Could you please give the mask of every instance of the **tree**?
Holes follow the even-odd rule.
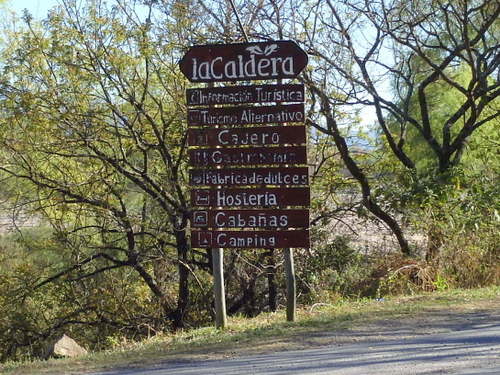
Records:
[[[385,1],[349,0],[315,2],[317,1],[270,0],[266,1],[240,1],[239,7],[247,34],[256,39],[277,39],[290,38],[299,41],[310,56],[310,67],[301,78],[308,86],[312,102],[310,125],[333,138],[347,169],[358,182],[361,189],[363,204],[370,212],[388,225],[396,236],[403,253],[410,254],[411,250],[400,225],[385,203],[378,200],[373,188],[376,181],[354,155],[347,128],[360,113],[366,116],[366,109],[371,107],[371,115],[395,160],[415,176],[419,176],[419,156],[412,152],[413,145],[408,141],[409,135],[417,133],[432,153],[428,155],[440,180],[445,183],[451,170],[460,164],[471,137],[498,117],[499,74],[498,41],[500,8],[497,2],[490,0],[466,1],[443,1],[421,0],[408,3],[398,0]],[[456,97],[457,107],[438,112],[431,102],[433,87],[448,91]],[[458,68],[468,73],[468,79],[464,81],[456,73]],[[221,15],[215,14],[213,18],[223,24]],[[232,17],[233,30],[237,30],[237,24]]]
[[[373,107],[377,126],[396,160],[414,175],[418,175],[418,166],[408,140],[409,129],[414,129],[432,152],[437,174],[444,180],[452,168],[460,164],[470,138],[479,129],[490,124],[499,116],[498,97],[500,93],[498,79],[500,61],[497,48],[499,36],[498,21],[500,6],[495,1],[419,1],[410,3],[398,1],[365,1],[349,0],[334,2],[328,1],[311,4],[310,12],[301,12],[303,40],[315,62],[315,68],[304,76],[324,120],[310,122],[319,130],[332,135],[347,167],[361,186],[364,204],[371,212],[389,225],[398,239],[402,251],[409,255],[410,249],[399,224],[378,202],[372,191],[373,182],[351,156],[350,148],[342,131],[342,121],[347,117],[338,115],[355,111],[362,107]],[[434,86],[454,92],[458,105],[446,113],[431,110],[430,96]],[[463,82],[456,73],[458,68],[468,72],[469,78]],[[439,123],[434,128],[431,122],[440,118]],[[389,82],[394,82],[392,91]]]
[[[415,163],[406,152],[405,142],[409,127],[415,128],[434,152],[439,172],[443,173],[460,162],[467,139],[474,131],[499,115],[497,108],[485,117],[481,117],[494,103],[499,94],[498,84],[499,64],[497,45],[498,39],[498,17],[500,10],[496,1],[476,1],[442,2],[424,1],[408,4],[396,1],[388,2],[367,2],[345,1],[336,6],[327,0],[327,6],[331,20],[320,19],[325,26],[331,26],[336,33],[331,34],[330,40],[342,57],[334,60],[316,45],[311,45],[313,52],[324,62],[334,67],[339,79],[351,92],[344,101],[337,100],[334,104],[338,106],[352,105],[353,101],[374,107],[379,125],[392,151],[403,165],[410,169],[415,168]],[[430,113],[428,94],[434,84],[439,84],[456,93],[460,105],[443,119],[440,129],[432,129],[431,122],[433,116],[442,114]],[[400,126],[396,134],[387,128],[387,115],[394,116]],[[470,78],[463,83],[455,72],[458,67],[470,71]],[[393,92],[383,89],[384,76],[395,83]],[[410,101],[415,95],[418,99],[418,108],[409,109]],[[352,10],[353,19],[347,21],[342,11]],[[393,61],[385,61],[382,54],[385,50]],[[364,46],[359,42],[362,37],[369,39]],[[362,35],[361,27],[370,30]],[[390,97],[396,93],[395,100]]]
[[[4,53],[4,70],[1,80],[2,133],[2,161],[0,168],[7,176],[28,182],[31,189],[27,198],[51,222],[65,242],[74,252],[67,266],[44,280],[38,280],[37,288],[67,275],[74,280],[83,280],[99,273],[126,267],[134,270],[163,306],[164,316],[175,327],[183,327],[189,302],[190,248],[187,237],[189,209],[186,197],[184,108],[183,103],[184,82],[175,64],[183,48],[173,24],[189,26],[191,21],[178,8],[181,4],[174,3],[168,6],[169,13],[154,12],[152,6],[128,5],[118,0],[111,8],[101,1],[88,2],[82,7],[68,0],[52,10],[43,24],[39,25],[25,16],[26,29],[12,32]],[[178,283],[177,297],[174,302],[168,288],[163,287],[166,280]],[[154,17],[161,18],[156,25],[168,25],[161,29],[152,22]]]

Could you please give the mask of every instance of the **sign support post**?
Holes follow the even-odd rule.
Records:
[[[224,248],[213,248],[212,251],[213,279],[214,277],[214,297],[216,324],[216,329],[225,329],[227,326],[227,319],[225,295],[224,266],[223,268]],[[214,89],[214,82],[210,82],[206,84],[208,89]],[[209,107],[213,107],[211,104]]]
[[[216,316],[216,328],[221,329],[225,329],[227,326],[227,317],[226,313],[225,292],[224,277],[223,268],[223,256],[224,250],[221,248],[213,248],[212,251],[213,273],[214,281],[215,310]]]
[[[284,263],[286,275],[287,300],[286,307],[286,311],[287,321],[292,322],[296,321],[296,281],[294,265],[293,253],[293,249],[289,248],[284,248]]]
[[[296,318],[296,279],[294,266],[293,249],[291,248],[285,248],[283,252],[284,256],[284,262],[286,282],[286,316],[288,322],[295,322]],[[280,79],[276,82],[280,85],[282,84],[282,79]]]

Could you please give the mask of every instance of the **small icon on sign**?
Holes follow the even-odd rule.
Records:
[[[263,51],[258,45],[254,46],[247,47],[246,50],[250,52],[250,54],[263,55],[268,56],[277,50],[278,50],[278,45],[276,44],[272,44],[268,46],[267,45]]]
[[[208,212],[206,211],[195,211],[193,214],[193,226],[198,227],[204,227],[208,226]]]
[[[203,181],[203,177],[199,175],[192,175],[191,178],[191,184],[196,185],[201,185]]]
[[[208,145],[208,135],[201,132],[197,132],[195,136],[196,141],[195,143],[200,146],[204,145]]]
[[[212,242],[212,234],[213,233],[209,232],[201,231],[203,232],[198,232],[198,238],[199,246],[202,247],[210,247]]]
[[[190,123],[194,125],[196,125],[200,123],[200,111],[196,110],[190,110],[188,113],[188,118]]]
[[[195,200],[194,204],[198,206],[209,206],[210,202],[210,192],[207,190],[201,190],[195,192]]]
[[[203,151],[195,151],[194,155],[195,163],[198,165],[204,165],[208,164],[208,162],[207,153]]]

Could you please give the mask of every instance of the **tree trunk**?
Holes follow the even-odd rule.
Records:
[[[336,145],[339,150],[342,159],[349,171],[358,182],[361,188],[363,199],[362,201],[364,206],[374,215],[385,223],[391,230],[397,240],[402,253],[408,256],[411,255],[410,247],[398,222],[388,213],[382,209],[372,197],[370,185],[367,177],[351,157],[345,139],[341,136],[339,131],[337,129],[332,132]],[[334,120],[328,119],[329,123]]]
[[[186,235],[185,226],[182,227],[184,228],[176,232],[177,253],[178,259],[178,271],[179,275],[178,286],[178,291],[177,306],[172,318],[173,328],[175,329],[184,328],[185,324],[184,319],[189,302],[189,278],[188,257],[189,247]]]
[[[228,314],[232,315],[236,314],[239,310],[243,308],[243,312],[248,316],[253,316],[256,310],[254,302],[256,293],[255,295],[256,284],[257,278],[252,278],[254,279],[249,280],[248,284],[244,286],[242,296],[231,305],[228,309]]]
[[[276,264],[274,254],[274,249],[270,249],[267,255],[267,267],[266,272],[268,284],[268,289],[269,295],[268,300],[269,310],[273,312],[277,310],[277,290],[278,290],[276,282]]]
[[[327,129],[321,127],[313,123],[313,126],[324,133],[332,136],[342,159],[345,165],[351,174],[358,182],[361,188],[363,199],[363,205],[374,215],[387,225],[395,236],[398,242],[401,251],[404,255],[411,256],[411,251],[409,245],[399,224],[389,213],[383,210],[373,198],[369,181],[366,175],[358,165],[352,158],[345,138],[342,136],[331,108],[328,97],[315,86],[310,84],[309,87],[313,93],[319,96],[322,108],[321,111],[327,122]]]

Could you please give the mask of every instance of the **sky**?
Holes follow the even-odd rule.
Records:
[[[37,19],[41,19],[45,17],[47,13],[48,9],[57,4],[58,0],[7,0],[7,7],[14,10],[20,15],[23,9],[28,9],[31,14]]]

